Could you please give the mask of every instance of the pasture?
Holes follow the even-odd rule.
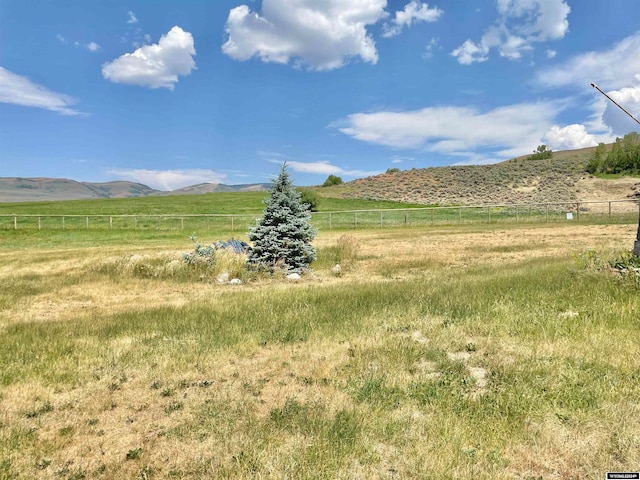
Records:
[[[181,262],[181,255],[193,247],[183,231],[2,230],[0,236],[0,479],[98,479],[311,478],[376,479],[437,478],[602,479],[607,471],[637,471],[640,460],[640,354],[640,290],[635,280],[612,273],[606,262],[631,249],[637,225],[561,224],[486,224],[321,232],[315,243],[319,253],[312,272],[297,282],[244,273],[236,257],[219,254],[215,268],[192,271]],[[216,275],[226,270],[242,278],[242,285],[218,284]],[[203,231],[198,238],[204,243],[227,238]],[[340,276],[331,271],[340,262]]]

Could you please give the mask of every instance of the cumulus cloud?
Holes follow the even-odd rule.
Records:
[[[226,179],[226,175],[212,170],[204,169],[162,170],[136,169],[113,169],[108,173],[119,179],[141,183],[158,190],[170,191],[189,186],[204,183],[223,183]]]
[[[72,107],[76,102],[74,98],[68,95],[51,91],[41,85],[34,83],[26,77],[18,75],[0,67],[0,102],[44,109],[56,112],[65,115],[82,115],[82,113]]]
[[[494,158],[502,159],[514,157],[528,152],[530,146],[539,144],[540,137],[551,128],[555,115],[565,107],[557,102],[539,102],[510,105],[483,112],[467,107],[429,107],[419,110],[399,112],[385,111],[370,113],[355,113],[332,126],[341,132],[361,141],[402,149],[420,149],[450,155],[468,157],[475,155],[477,150],[482,149],[490,150]]]
[[[430,8],[427,3],[423,3],[417,0],[413,0],[406,5],[402,11],[396,11],[393,19],[390,24],[385,24],[383,28],[384,31],[383,36],[387,38],[395,36],[400,34],[404,27],[409,27],[415,22],[435,22],[441,17],[444,11],[436,7]]]
[[[286,64],[292,63],[296,66],[302,66],[312,70],[331,70],[341,67],[351,58],[358,57],[365,62],[375,64],[379,60],[374,40],[367,32],[367,26],[375,24],[386,16],[386,0],[326,0],[322,2],[315,2],[308,0],[263,0],[261,13],[254,12],[245,4],[230,10],[226,25],[227,40],[222,46],[223,53],[236,60],[243,61],[258,57],[262,62]]]
[[[584,148],[594,146],[598,143],[595,136],[588,133],[584,125],[580,124],[572,124],[561,128],[561,127],[554,125],[542,136],[542,141],[553,150],[560,150]]]
[[[152,88],[166,88],[173,90],[179,75],[185,76],[190,74],[195,67],[195,62],[193,58],[196,54],[193,37],[190,33],[175,25],[167,34],[162,36],[158,44],[146,45],[139,48],[132,53],[125,54],[111,62],[105,63],[102,68],[102,73],[104,78],[116,83],[122,83]]]
[[[100,47],[97,43],[93,42],[91,42],[85,45],[87,49],[93,52],[94,52],[100,49]]]
[[[533,44],[563,38],[568,29],[569,24],[567,19],[570,9],[565,0],[497,0],[497,8],[499,16],[495,24],[489,28],[477,43],[469,39],[451,53],[462,64],[487,61],[490,50],[496,48],[501,56],[513,60],[520,59],[524,52],[533,50]]]
[[[482,44],[476,44],[468,39],[458,48],[452,51],[452,55],[455,56],[460,64],[467,65],[476,62],[483,62],[488,60],[489,46]]]

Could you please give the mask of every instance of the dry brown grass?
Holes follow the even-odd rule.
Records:
[[[519,305],[497,296],[492,306],[469,321],[455,320],[448,311],[433,311],[416,301],[399,307],[383,305],[375,311],[363,310],[362,328],[329,334],[313,334],[303,341],[258,343],[248,327],[246,339],[215,349],[202,348],[209,340],[185,332],[173,338],[151,330],[143,334],[122,334],[104,338],[67,332],[74,343],[67,353],[79,371],[80,382],[63,383],[35,375],[0,387],[0,440],[9,445],[11,469],[20,478],[422,478],[432,475],[485,478],[602,478],[603,468],[629,466],[640,460],[640,410],[633,395],[610,398],[595,410],[553,406],[551,410],[532,410],[517,433],[506,419],[486,414],[492,423],[480,427],[465,409],[457,412],[444,401],[423,402],[405,393],[454,374],[474,381],[455,404],[482,413],[482,401],[508,401],[510,374],[538,369],[546,361],[551,369],[590,363],[613,373],[640,368],[634,337],[622,338],[614,327],[591,328],[589,338],[573,337],[551,329],[590,319],[592,304],[581,300],[542,311],[537,318],[548,329],[538,338],[506,330],[502,323],[525,313]],[[321,252],[346,242],[354,247],[351,266],[339,278],[332,274],[330,262],[296,285],[267,277],[236,287],[210,282],[176,282],[169,278],[112,277],[97,273],[95,267],[131,255],[130,248],[47,248],[26,259],[23,252],[2,252],[0,284],[40,275],[46,288],[27,295],[0,313],[0,329],[3,335],[13,327],[58,324],[83,329],[82,322],[99,325],[115,314],[154,314],[160,306],[186,313],[195,304],[205,316],[221,303],[231,308],[247,296],[256,304],[268,304],[287,294],[298,299],[297,314],[305,318],[311,292],[383,287],[380,293],[417,284],[435,296],[439,283],[455,287],[469,275],[493,279],[550,258],[562,262],[586,248],[610,253],[631,245],[636,225],[566,225],[547,226],[374,230],[356,232],[348,243],[341,233],[322,233],[315,244]],[[332,422],[346,411],[357,429],[357,442],[326,454],[318,451]],[[170,260],[181,252],[179,244],[141,248],[137,255]],[[288,423],[278,424],[273,417],[290,405],[296,406]],[[636,307],[630,299],[626,305],[612,305],[626,316]],[[569,368],[565,382],[580,382],[569,375],[581,374]],[[621,344],[620,350],[611,351],[612,334]],[[152,355],[138,353],[154,344]],[[96,356],[84,358],[80,352],[87,350]],[[501,321],[484,317],[489,312]]]

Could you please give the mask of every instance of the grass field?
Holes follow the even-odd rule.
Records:
[[[39,230],[134,230],[178,231],[208,235],[243,235],[256,221],[264,207],[265,192],[235,192],[177,196],[19,203],[0,203],[0,230],[24,229]],[[519,223],[566,222],[566,212],[571,212],[577,221],[613,223],[627,223],[637,218],[637,206],[631,199],[613,202],[494,206],[488,207],[468,206],[432,207],[391,201],[320,197],[319,211],[313,213],[312,223],[321,230],[332,230],[404,226],[408,227],[471,223]]]
[[[134,198],[79,200],[64,201],[0,203],[0,214],[71,215],[159,215],[218,214],[260,214],[264,208],[263,200],[268,196],[268,192],[221,192],[198,195],[180,195]],[[381,200],[348,199],[320,197],[319,211],[400,208],[408,208],[422,205]],[[321,193],[322,189],[316,190]]]
[[[316,242],[319,257],[311,273],[298,282],[243,274],[235,257],[220,255],[216,267],[191,270],[179,260],[192,246],[182,231],[0,231],[0,479],[49,479],[372,478],[602,479],[606,471],[637,471],[640,460],[640,349],[640,291],[636,281],[612,273],[605,262],[632,248],[637,224],[618,225],[542,224],[471,225],[332,232],[322,231]],[[223,269],[236,273],[245,281],[239,286],[217,284],[216,277]],[[343,267],[339,277],[331,271],[336,262]]]

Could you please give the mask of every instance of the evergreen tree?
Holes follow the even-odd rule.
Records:
[[[317,232],[310,223],[310,215],[308,205],[300,202],[300,194],[293,185],[286,170],[286,162],[282,167],[268,198],[264,202],[266,206],[263,213],[263,217],[258,221],[256,226],[250,229],[248,236],[253,245],[247,260],[250,265],[268,269],[272,272],[279,268],[288,273],[302,273],[316,257],[315,249],[311,243]]]

